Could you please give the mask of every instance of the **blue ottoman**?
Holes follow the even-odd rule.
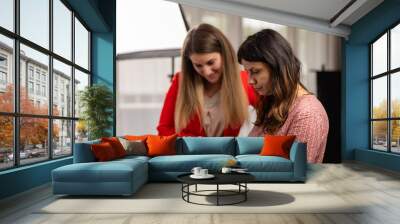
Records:
[[[57,168],[52,171],[53,189],[53,194],[84,195],[131,195],[136,192],[139,188],[147,182],[148,178],[148,166],[147,159],[137,158],[123,158],[125,159],[103,162],[76,163]]]

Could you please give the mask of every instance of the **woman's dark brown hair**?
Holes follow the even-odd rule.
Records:
[[[264,62],[270,70],[271,75],[270,79],[271,83],[271,95],[267,96],[261,96],[260,101],[256,109],[257,113],[257,118],[255,124],[257,126],[263,127],[265,133],[273,134],[283,125],[287,118],[289,110],[296,96],[298,84],[300,84],[300,74],[301,64],[294,54],[288,42],[276,31],[269,29],[265,29],[248,37],[241,45],[238,52],[238,58],[240,63],[242,59],[252,62]]]

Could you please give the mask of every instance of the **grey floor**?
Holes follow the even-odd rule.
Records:
[[[87,224],[91,223],[124,224],[132,223],[145,224],[169,223],[174,224],[184,223],[215,224],[225,223],[234,224],[244,223],[248,224],[263,223],[303,223],[307,224],[318,223],[377,223],[381,224],[400,223],[400,173],[391,172],[357,163],[345,163],[341,164],[327,164],[311,166],[308,175],[308,183],[315,183],[324,187],[330,191],[347,200],[361,201],[369,206],[364,207],[361,213],[351,214],[237,214],[39,214],[33,213],[36,209],[56,199],[51,193],[50,185],[46,185],[4,200],[0,202],[0,223],[27,223],[31,224],[70,223],[82,223]]]

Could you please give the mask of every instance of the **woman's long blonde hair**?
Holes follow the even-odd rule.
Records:
[[[222,58],[220,101],[223,114],[225,127],[239,127],[248,118],[248,101],[243,87],[238,63],[236,55],[232,46],[228,40],[221,31],[209,24],[201,24],[190,30],[185,39],[181,54],[182,55],[181,70],[178,93],[175,109],[175,128],[177,133],[186,127],[189,122],[195,115],[199,115],[201,123],[203,119],[204,91],[204,83],[206,80],[199,75],[194,68],[189,56],[193,54],[212,53],[217,52],[221,54]]]

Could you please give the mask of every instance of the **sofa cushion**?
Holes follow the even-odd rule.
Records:
[[[221,155],[209,154],[207,155],[186,155],[164,156],[154,157],[149,160],[149,170],[152,172],[156,171],[171,172],[171,171],[176,172],[191,172],[192,167],[202,167],[208,169],[212,172],[216,172],[220,170],[227,162],[227,161],[231,159],[236,159],[230,155]]]
[[[139,160],[132,159],[129,161],[123,160],[119,160],[104,162],[86,163],[82,163],[72,164],[60,167],[52,171],[53,181],[62,182],[127,182],[132,181],[133,172],[142,172],[144,166],[147,166],[146,162]],[[147,173],[141,174],[147,176]]]
[[[157,135],[152,136],[148,136],[146,141],[148,149],[148,156],[155,157],[153,156],[171,155],[175,155],[176,153],[176,142],[177,136],[175,133],[174,135],[166,136],[155,136]]]
[[[104,142],[97,144],[93,144],[91,145],[91,149],[97,161],[101,161],[100,162],[113,160],[119,157],[115,154],[115,151],[110,143],[106,142]]]
[[[249,155],[239,155],[235,157],[238,161],[240,167],[243,168],[247,168],[249,172],[292,172],[293,170],[293,164],[291,160],[286,159],[282,157],[272,156]]]
[[[216,154],[235,155],[235,142],[233,137],[182,137],[178,143],[177,150],[177,154],[191,155],[212,154]]]
[[[124,138],[118,138],[124,148],[126,152],[126,155],[139,155],[143,156],[147,155],[147,150],[145,141],[141,140],[128,140]]]
[[[279,136],[265,135],[264,140],[264,145],[260,153],[261,156],[278,156],[283,157],[287,159],[289,159],[290,149],[296,137],[296,136],[292,135],[286,136]]]
[[[264,138],[262,137],[238,137],[236,138],[237,146],[236,151],[236,155],[253,154],[259,154],[261,150],[263,147],[264,142]]]
[[[108,142],[112,147],[114,151],[117,158],[121,158],[125,156],[126,156],[126,152],[123,146],[117,137],[105,137],[101,138],[102,143],[104,142]]]

